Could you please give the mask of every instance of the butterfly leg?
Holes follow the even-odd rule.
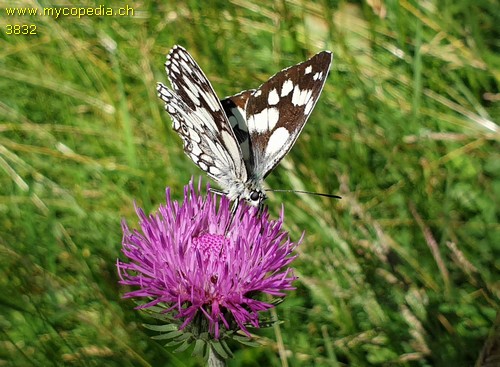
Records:
[[[260,217],[262,214],[264,210],[265,206],[264,202],[262,200],[259,204],[258,209],[258,216]]]

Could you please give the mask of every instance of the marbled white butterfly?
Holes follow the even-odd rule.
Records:
[[[263,180],[290,150],[301,132],[319,97],[328,74],[333,54],[328,51],[320,52],[308,60],[280,71],[256,89],[247,90],[219,101],[210,83],[199,66],[183,47],[175,45],[168,55],[165,68],[173,90],[158,82],[158,96],[165,102],[165,108],[173,120],[173,128],[182,138],[185,152],[200,168],[221,185],[224,193],[232,200],[244,199],[252,205],[261,207],[266,197],[263,187]]]

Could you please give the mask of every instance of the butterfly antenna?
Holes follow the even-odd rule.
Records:
[[[343,198],[341,196],[323,193],[312,192],[301,190],[295,190],[277,189],[266,189],[266,191],[275,192],[290,192],[302,194],[307,194],[316,196],[320,196],[339,199]]]

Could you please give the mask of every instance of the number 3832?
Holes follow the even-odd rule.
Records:
[[[36,27],[36,25],[23,25],[15,24],[13,25],[7,25],[5,26],[7,35],[32,35],[37,34]]]

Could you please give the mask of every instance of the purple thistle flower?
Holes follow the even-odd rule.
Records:
[[[291,254],[302,238],[296,244],[289,241],[288,233],[281,230],[283,222],[283,209],[278,220],[269,220],[267,209],[259,216],[256,208],[240,204],[233,216],[230,209],[230,201],[224,196],[219,198],[213,193],[208,193],[206,197],[201,197],[201,179],[196,193],[192,181],[184,189],[184,201],[180,204],[170,199],[170,189],[166,189],[166,205],[161,205],[155,214],[147,216],[142,209],[136,207],[141,230],[130,231],[126,223],[122,222],[123,234],[123,252],[130,262],[117,261],[117,267],[121,279],[120,284],[139,288],[125,294],[124,298],[146,297],[150,301],[136,308],[143,309],[159,304],[167,307],[166,312],[172,311],[173,315],[182,322],[178,329],[183,329],[197,318],[204,317],[210,334],[219,339],[221,328],[232,331],[235,325],[249,335],[245,325],[259,326],[259,311],[265,311],[275,306],[255,298],[261,293],[282,297],[284,290],[293,290],[292,283],[296,278],[288,266],[296,256]]]

